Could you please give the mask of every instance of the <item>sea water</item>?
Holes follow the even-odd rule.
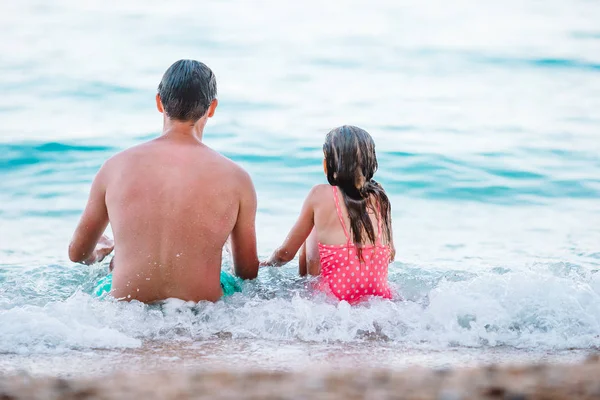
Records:
[[[318,362],[346,365],[462,364],[477,361],[518,361],[522,359],[570,359],[600,347],[600,3],[587,0],[478,2],[406,1],[255,2],[131,1],[109,5],[101,1],[40,1],[0,2],[0,370],[79,374],[122,367],[215,366],[303,367]],[[321,145],[329,129],[347,123],[365,128],[375,138],[380,168],[375,178],[383,184],[392,202],[397,259],[390,267],[390,283],[400,296],[394,301],[375,299],[352,308],[311,291],[309,279],[297,277],[297,260],[280,269],[266,268],[238,294],[219,302],[192,304],[172,299],[158,306],[98,299],[91,295],[94,284],[107,272],[107,262],[89,267],[70,263],[66,248],[85,202],[93,176],[106,158],[128,147],[159,136],[162,120],[153,100],[163,70],[180,57],[205,61],[217,75],[220,105],[205,131],[205,143],[239,163],[251,174],[258,194],[257,232],[260,258],[265,258],[286,237],[311,186],[324,182]],[[227,252],[222,268],[232,267]]]

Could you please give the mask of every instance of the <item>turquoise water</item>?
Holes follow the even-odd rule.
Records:
[[[262,1],[251,7],[240,0],[210,3],[206,8],[185,0],[168,3],[134,1],[108,7],[103,3],[63,0],[51,3],[31,1],[0,3],[0,32],[11,39],[0,41],[0,277],[0,355],[72,354],[159,348],[170,342],[200,343],[238,339],[268,347],[343,343],[360,351],[362,344],[395,350],[518,348],[536,353],[600,347],[600,39],[600,5],[594,1],[550,2],[459,2],[450,7],[442,2],[278,2]],[[391,283],[408,301],[375,301],[353,308],[332,303],[310,291],[308,282],[295,276],[296,261],[281,270],[263,269],[257,281],[247,285],[244,292],[217,304],[183,304],[173,301],[161,307],[98,301],[89,295],[95,282],[106,272],[106,264],[87,267],[69,263],[66,249],[96,171],[104,160],[124,148],[158,136],[162,121],[154,105],[154,92],[164,70],[177,58],[197,58],[207,63],[217,74],[220,105],[204,136],[206,143],[241,164],[251,173],[259,196],[258,227],[259,254],[265,258],[283,240],[312,184],[323,183],[320,148],[327,130],[342,124],[355,124],[368,130],[375,138],[381,168],[377,175],[391,197],[398,259],[390,268]]]

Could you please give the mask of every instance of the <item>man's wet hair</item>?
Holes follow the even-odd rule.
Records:
[[[211,103],[217,97],[217,92],[216,77],[210,68],[201,62],[193,60],[179,60],[170,66],[164,74],[158,87],[158,91],[165,113],[170,119],[182,121],[190,121],[195,122],[205,115]]]

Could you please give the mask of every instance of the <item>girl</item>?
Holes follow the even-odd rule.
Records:
[[[299,266],[300,275],[320,275],[319,288],[348,303],[356,303],[370,296],[392,298],[387,280],[388,266],[395,256],[391,223],[391,206],[384,189],[372,179],[378,167],[373,139],[366,131],[354,126],[343,126],[328,132],[323,148],[324,154],[323,166],[329,185],[318,185],[313,188],[305,200],[300,216],[284,242],[263,265],[280,266],[292,260],[301,247]]]

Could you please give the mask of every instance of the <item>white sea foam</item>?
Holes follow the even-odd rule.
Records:
[[[487,273],[457,281],[442,279],[416,301],[391,301],[376,299],[355,307],[331,301],[306,289],[302,281],[291,283],[285,280],[286,272],[262,272],[258,281],[247,285],[244,292],[216,303],[192,303],[171,299],[160,305],[148,306],[137,302],[121,303],[110,300],[99,300],[79,291],[66,300],[50,302],[42,306],[22,305],[0,311],[0,351],[7,353],[29,353],[67,351],[71,349],[132,348],[140,346],[144,340],[202,340],[224,335],[236,338],[257,338],[275,341],[356,342],[379,340],[406,346],[445,348],[449,346],[511,346],[530,349],[592,348],[600,346],[600,277],[597,273],[582,277],[558,276],[549,270],[529,269],[519,272]],[[264,290],[280,277],[290,288],[280,287],[277,296]]]

